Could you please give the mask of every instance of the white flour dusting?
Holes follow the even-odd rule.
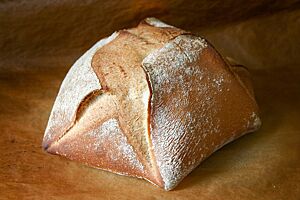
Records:
[[[181,35],[168,43],[162,48],[153,52],[143,60],[143,66],[150,76],[151,86],[153,91],[152,102],[152,118],[153,122],[151,127],[152,139],[159,169],[165,185],[165,189],[171,189],[195,167],[199,161],[195,159],[189,160],[188,158],[198,157],[202,159],[204,155],[195,155],[199,148],[209,148],[202,144],[205,137],[209,134],[219,133],[219,127],[215,115],[214,99],[210,95],[211,87],[222,88],[223,81],[222,77],[217,77],[209,84],[201,80],[209,80],[211,76],[205,69],[198,65],[198,60],[203,49],[207,47],[207,43],[201,38],[189,35]],[[199,98],[193,100],[198,107],[194,111],[186,112],[182,112],[179,110],[188,110],[190,103],[190,98]],[[201,133],[200,138],[198,133],[199,127],[206,128]],[[193,141],[197,150],[192,148],[190,144]],[[174,105],[179,108],[178,111],[174,111]],[[187,165],[184,165],[184,160],[188,160]],[[199,93],[193,97],[190,96],[196,93]],[[167,96],[168,100],[163,98]],[[194,80],[190,79],[193,76]]]
[[[44,140],[48,141],[52,139],[57,139],[68,129],[73,125],[76,116],[76,112],[78,107],[82,101],[87,95],[96,90],[101,89],[100,83],[95,73],[92,68],[91,64],[92,58],[96,51],[103,46],[113,40],[117,37],[118,33],[114,32],[110,37],[103,39],[98,42],[82,56],[76,61],[67,74],[63,81],[51,112],[45,133]]]
[[[248,128],[253,127],[253,129],[256,129],[261,126],[261,121],[257,114],[254,112],[252,112],[252,113],[248,121],[247,120],[246,128],[250,129]]]
[[[145,21],[149,24],[155,27],[159,27],[164,28],[162,27],[176,28],[163,22],[155,18],[151,17],[150,18],[146,18]]]
[[[87,148],[92,148],[98,152],[102,152],[106,154],[107,158],[108,156],[112,162],[125,159],[130,164],[132,168],[137,169],[140,171],[143,171],[143,165],[139,161],[135,152],[132,146],[128,143],[127,139],[123,134],[116,119],[109,119],[96,129],[95,129],[88,133],[88,135],[95,139],[93,144]],[[106,148],[108,143],[110,144],[110,148]]]

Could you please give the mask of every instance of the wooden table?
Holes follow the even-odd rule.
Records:
[[[241,60],[249,67],[253,76],[255,91],[260,108],[263,125],[259,131],[245,136],[227,145],[215,153],[190,174],[174,191],[166,192],[142,180],[121,176],[87,167],[78,163],[45,153],[41,147],[42,138],[49,114],[60,84],[70,66],[83,51],[79,48],[65,49],[59,53],[50,53],[45,51],[34,57],[17,57],[0,60],[0,199],[215,199],[284,199],[295,200],[300,198],[300,61],[296,59],[300,51],[296,41],[300,41],[295,31],[299,31],[299,21],[294,21],[295,16],[300,16],[298,11],[290,13],[282,13],[274,16],[207,29],[199,31],[204,35],[223,52]],[[263,25],[274,30],[265,36]],[[285,38],[285,46],[281,46],[279,36]],[[277,38],[279,42],[269,42],[268,37]],[[293,30],[284,29],[286,23],[290,24]],[[253,51],[257,47],[260,51]]]

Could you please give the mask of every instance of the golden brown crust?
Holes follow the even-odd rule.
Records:
[[[143,178],[167,190],[174,188],[181,180],[203,160],[223,145],[248,132],[257,129],[259,125],[258,110],[254,97],[249,77],[242,68],[230,67],[211,45],[200,37],[194,36],[185,31],[165,24],[155,19],[146,19],[135,28],[119,31],[114,38],[93,52],[93,56],[87,69],[99,82],[95,89],[87,87],[86,93],[74,92],[71,88],[72,84],[76,83],[76,74],[67,74],[73,82],[66,81],[69,86],[62,89],[66,94],[60,93],[58,99],[67,96],[74,96],[78,103],[70,105],[72,112],[68,112],[67,124],[70,128],[66,130],[52,122],[55,118],[50,118],[44,141],[48,152],[65,156],[70,159],[82,162],[90,166],[122,174]],[[61,107],[54,107],[58,116],[64,117],[64,113],[60,111]],[[52,126],[60,133],[56,134],[48,131]],[[79,77],[83,77],[87,74],[81,74],[78,69]]]

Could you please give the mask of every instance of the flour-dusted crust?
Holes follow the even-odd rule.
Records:
[[[85,97],[101,88],[100,82],[99,81],[91,66],[91,61],[93,56],[97,50],[114,39],[117,35],[117,33],[113,33],[110,37],[103,39],[98,42],[82,56],[79,58],[71,68],[63,81],[56,99],[52,109],[45,133],[43,141],[43,147],[48,148],[51,143],[59,139],[74,124],[78,107]]]
[[[148,55],[143,61],[143,65],[150,77],[153,94],[151,100],[152,105],[150,118],[152,141],[159,170],[163,179],[165,189],[168,190],[173,188],[204,159],[227,142],[253,129],[255,123],[257,112],[257,107],[255,102],[248,92],[231,71],[227,65],[211,46],[202,38],[190,35],[181,35],[167,43],[161,48]]]
[[[260,127],[260,121],[258,114],[258,108],[255,101],[253,91],[247,70],[237,66],[230,66],[206,40],[182,30],[166,24],[154,18],[148,18],[143,21],[135,28],[120,31],[95,45],[74,64],[63,82],[49,119],[44,138],[43,145],[48,152],[61,155],[94,167],[120,174],[142,178],[167,190],[172,189],[203,160],[219,148],[246,133],[254,131]]]

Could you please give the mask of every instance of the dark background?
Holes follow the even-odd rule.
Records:
[[[295,0],[241,0],[237,1],[231,0],[168,1],[124,0],[117,1],[35,0],[28,1],[22,0],[0,1],[0,199],[145,199],[282,199],[299,199],[300,195],[300,39],[300,2]],[[41,148],[41,142],[48,117],[60,84],[71,65],[89,48],[97,41],[117,30],[137,25],[140,20],[149,16],[154,16],[177,27],[189,30],[205,37],[225,56],[230,56],[250,69],[259,106],[260,106],[263,125],[259,131],[243,137],[221,149],[204,162],[185,179],[174,191],[166,192],[153,186],[145,181],[116,175],[87,167],[71,161],[44,153]]]

